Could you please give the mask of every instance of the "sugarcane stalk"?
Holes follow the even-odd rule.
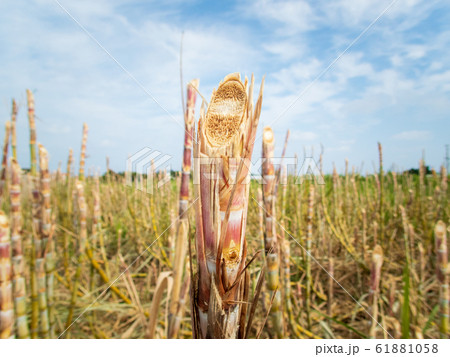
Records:
[[[11,145],[13,158],[17,160],[16,133],[16,124],[17,120],[18,108],[15,100],[13,98],[12,103],[11,124]]]
[[[393,203],[394,211],[393,213],[394,217],[397,217],[398,197],[399,193],[398,192],[398,188],[397,173],[394,171],[392,171],[393,185]]]
[[[305,307],[306,307],[308,330],[311,330],[311,289],[312,285],[311,264],[312,240],[312,227],[313,217],[314,195],[314,183],[310,181],[309,186],[309,190],[307,222],[307,227],[306,248],[307,252],[306,257],[306,292],[305,297],[306,303]]]
[[[448,207],[448,196],[447,192],[448,184],[447,180],[448,180],[446,167],[445,168],[442,164],[440,173],[441,175],[440,189],[441,191],[441,199],[440,199],[442,210],[442,216],[444,220],[449,218],[448,217],[447,211],[444,207]]]
[[[30,147],[30,172],[33,177],[37,175],[37,169],[36,146],[36,137],[35,114],[35,106],[33,93],[27,88],[27,94],[28,114],[30,133],[29,143]]]
[[[333,316],[332,311],[333,306],[334,290],[334,262],[333,251],[332,240],[330,235],[328,235],[327,243],[328,243],[328,277],[328,285],[327,306],[327,312],[328,316]]]
[[[196,195],[197,234],[196,243],[198,274],[193,280],[192,312],[194,338],[237,338],[239,328],[246,328],[239,324],[242,310],[240,300],[244,286],[244,271],[246,255],[245,232],[249,190],[249,163],[251,159],[262,103],[263,81],[255,108],[253,111],[253,90],[254,82],[253,75],[249,86],[247,79],[243,84],[237,73],[228,75],[213,94],[206,115],[202,113],[198,125],[197,142],[194,146],[194,179]]]
[[[294,325],[294,319],[292,307],[291,283],[290,278],[290,240],[285,240],[285,230],[283,229],[280,232],[281,242],[280,246],[282,261],[281,259],[281,264],[283,275],[284,300],[285,302],[284,306],[290,326],[292,329]],[[288,181],[288,175],[287,166],[282,163],[285,156],[288,142],[290,134],[290,130],[287,130],[283,150],[282,152],[278,178],[277,183],[277,187],[281,182],[281,218],[280,223],[283,228],[285,225],[287,191]],[[278,190],[276,190],[276,194],[278,194]]]
[[[265,215],[265,229],[264,240],[267,269],[267,274],[266,285],[270,296],[275,294],[269,315],[270,316],[275,334],[279,338],[283,338],[283,320],[281,302],[281,293],[279,289],[280,262],[279,249],[276,228],[276,180],[273,162],[274,144],[274,135],[271,127],[265,127],[263,133],[263,165],[262,169],[263,179],[263,196]]]
[[[1,168],[0,179],[0,205],[2,201],[3,202],[4,197],[3,196],[4,188],[6,180],[7,171],[8,155],[9,140],[11,129],[11,125],[9,121],[7,121],[5,125],[5,135],[3,148],[3,152]]]
[[[282,252],[284,273],[283,277],[284,281],[284,291],[285,307],[287,314],[288,320],[291,327],[294,325],[294,316],[292,306],[292,301],[290,273],[290,241],[286,239],[282,239],[283,248]],[[284,233],[281,234],[284,236]],[[284,230],[281,231],[284,232]]]
[[[168,254],[170,261],[174,262],[175,246],[176,237],[177,229],[177,224],[173,223],[178,219],[176,216],[175,209],[176,208],[172,207],[169,212],[169,218],[171,223],[172,223],[169,229],[168,239],[168,243],[167,243],[169,250],[169,254]]]
[[[35,339],[38,338],[39,313],[38,289],[36,273],[36,253],[35,255],[36,246],[34,236],[32,239],[32,245],[30,261],[30,276],[31,298],[31,306],[32,310],[31,315],[31,322],[30,326],[31,338]]]
[[[26,290],[26,283],[24,275],[24,265],[25,263],[23,254],[22,233],[21,194],[21,188],[20,184],[21,178],[21,168],[15,159],[11,157],[11,184],[10,191],[11,213],[11,233],[12,255],[12,264],[13,290],[15,311],[16,321],[17,337],[23,339],[29,338],[30,334],[28,326],[27,315]]]
[[[258,211],[258,219],[259,235],[261,243],[261,248],[264,249],[264,233],[265,229],[264,224],[264,209],[263,194],[260,185],[257,189],[257,193]]]
[[[363,219],[362,226],[362,243],[361,241],[362,253],[361,251],[363,261],[365,261],[366,253],[367,233],[367,216],[366,211],[363,207],[361,210],[362,216],[362,221]]]
[[[69,182],[72,174],[73,155],[73,149],[70,148],[69,150],[69,154],[67,163],[66,176],[66,181]]]
[[[450,313],[449,308],[450,298],[448,262],[447,239],[447,231],[446,226],[443,221],[438,221],[434,229],[435,239],[435,246],[437,259],[436,272],[439,285],[440,322],[439,329],[441,338],[448,338],[450,330],[449,321],[449,317]]]
[[[185,128],[184,147],[179,201],[179,205],[175,246],[175,252],[173,262],[173,283],[170,300],[169,309],[169,322],[168,337],[173,339],[177,337],[184,308],[184,304],[180,304],[180,301],[185,301],[185,297],[181,295],[182,280],[186,272],[185,265],[187,250],[187,243],[189,228],[188,214],[187,210],[189,202],[189,187],[191,168],[191,163],[195,116],[194,115],[195,105],[197,92],[196,91],[199,85],[199,80],[192,80],[187,87],[187,99],[185,117]]]
[[[40,181],[40,186],[41,206],[40,210],[41,220],[41,243],[45,258],[45,274],[46,294],[48,314],[48,320],[49,324],[48,328],[50,338],[55,338],[54,291],[54,274],[55,270],[54,247],[54,243],[52,235],[52,220],[50,188],[50,175],[48,165],[48,154],[46,149],[41,145],[39,145],[39,159]]]
[[[372,299],[372,318],[370,332],[370,338],[376,338],[376,330],[378,323],[378,304],[379,288],[381,273],[381,269],[383,262],[383,253],[382,249],[380,245],[376,245],[373,252],[372,256],[371,267],[370,290],[370,295]]]
[[[384,244],[384,206],[383,208],[384,202],[384,179],[383,160],[382,145],[378,141],[379,161],[379,181],[380,185],[379,204],[379,232],[380,242]]]
[[[72,203],[71,202],[71,179],[72,173],[73,155],[73,151],[70,147],[67,163],[66,174],[66,182],[67,190],[66,194],[67,200],[67,204],[66,209],[68,217],[71,212]],[[63,261],[64,271],[67,279],[69,275],[69,237],[67,233],[68,232],[64,232],[64,242]]]
[[[39,205],[34,213],[37,215],[36,226],[35,254],[36,258],[35,265],[35,270],[37,282],[39,311],[39,333],[41,338],[48,338],[50,326],[49,320],[47,288],[46,269],[46,256],[48,252],[47,245],[49,241],[51,225],[50,196],[50,180],[48,170],[48,159],[46,150],[39,145],[40,178],[40,182],[35,184],[38,186],[37,196],[35,204]]]
[[[422,157],[419,162],[419,187],[418,191],[419,195],[418,206],[419,213],[421,220],[423,230],[426,231],[428,226],[426,216],[425,210],[426,188],[425,180],[426,170],[425,161]]]
[[[263,194],[261,186],[257,186],[257,195],[258,217],[258,234],[260,242],[261,250],[264,250],[265,239],[264,238],[265,234],[264,215],[265,215],[264,210]],[[263,310],[266,310],[266,295],[264,290],[261,286],[260,292],[259,290],[260,299]],[[265,280],[265,278],[261,276],[261,281]]]
[[[8,218],[4,212],[0,210],[0,338],[3,339],[14,338],[14,318],[13,295],[13,289],[11,279],[11,243]]]
[[[278,192],[278,185],[279,185],[281,181],[283,186],[287,186],[287,171],[283,173],[283,170],[288,168],[283,164],[283,161],[286,153],[287,145],[289,140],[290,134],[290,130],[287,130],[283,148],[279,167],[276,173],[276,179],[274,193],[275,191],[275,195],[277,198]],[[283,194],[283,189],[282,191],[282,196]],[[284,190],[284,194],[285,196],[285,192]],[[282,204],[283,206],[283,202],[282,200]]]
[[[97,241],[99,233],[101,229],[101,217],[100,194],[100,186],[98,174],[95,174],[94,177],[93,188],[92,192],[93,198],[93,209],[92,230],[93,244],[95,248]]]
[[[36,141],[35,110],[34,101],[34,97],[31,91],[27,89],[27,97],[28,115],[30,135],[29,139],[30,153],[30,175],[29,177],[31,185],[32,203],[32,245],[30,261],[30,272],[31,302],[32,309],[31,318],[31,338],[38,338],[39,320],[40,311],[39,308],[39,304],[37,270],[37,248],[37,241],[40,230],[40,219],[39,215],[40,201],[37,177]]]
[[[87,207],[84,192],[84,186],[83,181],[77,180],[75,184],[75,193],[74,191],[76,209],[78,224],[78,236],[77,267],[72,287],[72,292],[68,315],[65,326],[66,338],[70,338],[70,328],[73,322],[73,318],[74,310],[76,305],[78,286],[81,274],[81,271],[85,256],[85,251],[87,240],[87,227],[86,223],[87,213]]]
[[[98,174],[94,174],[94,180],[92,190],[93,201],[92,224],[91,231],[92,243],[94,251],[97,245],[98,236],[100,228],[100,200],[99,181]],[[95,271],[93,264],[91,264],[90,271],[90,291],[94,291],[95,287],[95,282],[96,278]],[[92,310],[89,320],[90,326],[94,334],[96,333],[96,329],[94,327],[94,323],[96,320],[96,314],[95,310]]]
[[[98,238],[100,230],[100,221],[101,217],[100,206],[100,198],[99,179],[97,174],[95,174],[94,179],[92,191],[93,201],[92,223],[91,232],[92,244],[93,248],[93,252],[95,252],[97,245]],[[95,269],[91,263],[90,278],[90,290],[92,291],[95,287]],[[95,319],[95,311],[92,311],[92,319]]]
[[[349,162],[348,158],[345,158],[345,166],[344,185],[344,197],[343,210],[346,216],[350,214],[349,209],[349,176],[348,172],[349,172],[348,168],[349,166]]]
[[[32,240],[31,238],[32,245],[30,261],[30,275],[31,297],[31,305],[32,309],[31,318],[31,338],[38,338],[40,314],[39,295],[37,268],[38,250],[41,251],[39,242],[40,228],[40,199],[38,178],[30,172],[29,181],[30,179],[32,202]],[[45,278],[45,272],[44,274],[44,280]]]
[[[72,285],[72,289],[71,296],[70,305],[68,314],[65,327],[66,333],[66,338],[70,338],[71,334],[70,329],[72,325],[74,310],[76,304],[78,288],[80,278],[81,274],[82,265],[84,261],[84,256],[80,254],[78,257],[77,263],[78,263],[74,277],[74,281]]]
[[[80,157],[79,170],[79,180],[80,180],[84,181],[85,177],[85,166],[86,148],[88,132],[88,127],[86,123],[83,123],[82,141]]]
[[[409,304],[410,277],[411,267],[411,260],[409,238],[409,233],[408,218],[404,207],[401,204],[399,207],[401,213],[403,229],[404,233],[403,235],[404,239],[405,263],[403,280],[404,286],[404,299],[402,307],[402,338],[409,338],[410,332],[410,320],[411,310]]]
[[[335,165],[333,168],[333,172],[332,176],[333,180],[333,199],[334,213],[336,217],[340,216],[340,210],[338,198],[338,194],[339,186],[340,182],[338,173],[337,172]]]

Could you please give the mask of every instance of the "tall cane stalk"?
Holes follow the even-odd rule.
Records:
[[[18,108],[15,100],[13,98],[12,103],[11,124],[11,142],[12,154],[13,158],[17,160],[16,135],[16,124],[17,120]]]
[[[11,251],[9,225],[8,219],[6,215],[3,211],[0,211],[0,339],[14,338],[14,319],[13,296],[13,291],[11,279]]]
[[[311,294],[312,282],[311,265],[312,243],[312,226],[314,210],[314,193],[315,195],[314,181],[309,182],[309,190],[307,224],[306,251],[307,249],[306,260],[306,297],[305,295],[306,303],[306,309],[308,329],[311,330],[311,324],[312,326],[311,317]]]
[[[73,323],[73,315],[76,304],[78,287],[83,263],[85,258],[85,251],[87,240],[87,227],[86,223],[87,213],[87,207],[84,192],[84,185],[82,181],[76,180],[75,187],[74,197],[75,195],[74,203],[76,210],[78,227],[78,263],[72,287],[72,292],[69,310],[65,326],[66,338],[70,338],[70,329]]]
[[[243,279],[245,267],[246,251],[245,231],[247,214],[249,189],[249,169],[262,103],[263,81],[256,105],[253,111],[253,90],[254,82],[253,75],[249,86],[247,78],[243,84],[238,73],[228,75],[213,93],[206,115],[202,113],[198,125],[197,142],[194,146],[194,180],[196,195],[197,221],[197,231],[196,243],[198,274],[193,281],[194,287],[191,291],[193,304],[192,311],[194,338],[235,338],[244,326],[239,324],[241,313],[245,316],[246,306],[241,304],[248,288]]]
[[[27,318],[26,285],[24,274],[24,265],[25,263],[23,254],[22,233],[21,193],[21,169],[16,160],[12,157],[11,162],[11,184],[10,191],[11,213],[11,232],[12,254],[12,262],[13,290],[15,310],[16,319],[17,337],[23,339],[30,338],[30,333]]]
[[[38,338],[40,314],[39,301],[39,292],[37,272],[37,261],[38,255],[37,251],[40,250],[37,244],[40,232],[40,213],[39,215],[40,205],[39,187],[37,173],[36,142],[35,110],[34,103],[34,97],[31,91],[27,89],[27,96],[28,114],[30,137],[29,136],[30,156],[30,173],[29,177],[31,189],[32,207],[32,245],[30,261],[30,275],[31,297],[31,305],[32,309],[31,316],[31,327],[30,325],[31,338]]]
[[[3,148],[3,152],[1,168],[0,179],[0,203],[3,202],[4,197],[3,196],[4,188],[6,180],[7,170],[8,158],[8,154],[9,140],[11,129],[11,125],[9,121],[7,121],[5,125],[5,135]]]
[[[371,266],[370,295],[372,299],[372,321],[370,331],[370,338],[376,338],[376,330],[378,323],[378,305],[379,289],[381,273],[381,269],[383,262],[383,254],[382,249],[380,245],[376,245],[373,252],[372,257]]]
[[[379,160],[379,183],[380,187],[379,198],[379,230],[380,242],[384,244],[384,209],[383,204],[384,206],[384,179],[383,160],[383,156],[382,147],[381,143],[378,142]]]
[[[49,317],[47,299],[46,259],[48,251],[47,244],[49,240],[51,223],[50,225],[50,195],[48,165],[48,159],[46,150],[41,146],[39,146],[40,178],[40,182],[34,182],[38,188],[37,195],[35,191],[33,194],[36,206],[33,214],[35,221],[35,240],[34,244],[35,250],[35,270],[37,282],[39,311],[39,333],[41,338],[49,338]]]
[[[185,275],[185,265],[189,227],[188,214],[187,210],[189,202],[189,186],[191,169],[192,153],[192,147],[194,131],[194,124],[195,118],[194,114],[196,98],[196,90],[199,84],[199,80],[193,80],[188,84],[187,93],[187,103],[185,115],[185,132],[182,171],[179,202],[178,217],[176,232],[175,252],[173,262],[173,284],[169,307],[169,322],[168,337],[173,339],[177,337],[185,304],[186,297],[181,295],[182,280]]]
[[[39,145],[39,159],[40,181],[40,187],[41,205],[40,209],[41,221],[41,242],[45,257],[45,278],[47,303],[49,328],[49,338],[55,338],[55,325],[54,302],[54,274],[55,270],[54,251],[54,242],[52,236],[51,197],[50,196],[50,175],[48,165],[48,154],[46,149],[41,145]]]
[[[435,243],[437,259],[437,264],[436,271],[439,284],[440,318],[440,332],[441,338],[448,338],[449,331],[449,303],[450,297],[448,263],[447,241],[446,226],[442,221],[438,221],[435,227],[434,234],[435,232]]]
[[[290,280],[291,276],[290,267],[290,239],[286,239],[285,234],[285,230],[281,228],[280,235],[281,240],[280,244],[281,256],[281,265],[283,281],[284,301],[285,301],[284,306],[286,312],[289,325],[292,328],[294,324],[294,319],[292,307],[291,281]],[[277,176],[277,187],[281,184],[280,192],[281,194],[281,210],[280,221],[282,226],[285,227],[287,191],[288,181],[288,173],[287,166],[282,162],[285,156],[290,134],[290,130],[287,130],[283,149],[281,157],[281,161]],[[278,190],[276,190],[276,195],[278,195]]]
[[[80,157],[79,172],[79,180],[84,180],[85,178],[85,166],[86,148],[88,132],[88,127],[86,123],[83,123],[83,128],[82,141]]]
[[[270,316],[275,334],[279,338],[283,338],[283,319],[281,301],[281,293],[279,289],[280,262],[279,249],[276,228],[276,177],[273,163],[274,147],[274,135],[271,128],[265,127],[263,133],[263,141],[262,145],[263,161],[262,173],[263,175],[263,198],[265,214],[265,232],[264,236],[267,271],[267,276],[266,285],[270,295],[275,294],[273,300],[270,312]]]
[[[30,172],[33,177],[37,175],[37,170],[36,147],[36,137],[35,114],[35,105],[33,93],[27,88],[27,94],[28,114],[30,134],[29,142],[30,148]]]

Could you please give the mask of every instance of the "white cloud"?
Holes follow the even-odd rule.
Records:
[[[360,77],[373,77],[375,73],[372,64],[368,62],[363,58],[363,54],[360,52],[350,52],[341,57],[339,61],[336,63],[335,67],[332,72],[339,80],[345,83],[351,78]]]
[[[114,146],[114,143],[108,139],[104,139],[100,142],[100,146],[103,147],[110,147]]]
[[[303,38],[299,38],[301,39],[283,40],[277,39],[277,40],[262,44],[263,49],[267,52],[267,55],[271,55],[276,56],[277,60],[285,62],[292,60],[296,60],[306,55],[308,51],[307,47]]]
[[[404,131],[399,133],[392,136],[392,138],[396,140],[415,141],[423,141],[428,140],[432,138],[432,133],[428,131],[412,130],[410,131]]]
[[[427,48],[424,46],[416,45],[412,45],[414,46],[410,46],[410,47],[407,54],[408,57],[414,59],[419,59],[425,56],[427,51]]]
[[[291,137],[293,141],[308,142],[310,142],[315,140],[319,137],[318,136],[316,133],[309,131],[302,131],[296,130],[291,133]]]
[[[327,152],[350,152],[355,141],[356,140],[339,140],[336,146],[327,147]]]
[[[65,125],[61,123],[50,123],[50,124],[46,121],[44,121],[43,129],[48,132],[54,134],[65,134],[70,133],[72,129],[69,125]]]
[[[378,16],[377,15],[388,6],[391,0],[378,1],[374,0],[361,0],[357,1],[347,0],[342,0],[338,1],[333,1],[332,3],[328,3],[327,6],[323,6],[324,2],[322,2],[322,8],[327,20],[332,24],[340,24],[344,26],[350,26],[348,27],[358,26],[362,23],[367,23],[367,25]]]
[[[439,0],[404,0],[400,1],[386,0],[361,0],[357,1],[349,0],[339,0],[330,2],[326,0],[320,0],[317,4],[316,8],[322,11],[324,15],[322,21],[332,26],[340,26],[348,28],[359,28],[361,31],[379,16],[383,13],[382,17],[377,21],[395,20],[400,30],[405,30],[414,26],[428,16],[432,10],[436,8],[439,4]]]
[[[271,27],[273,31],[281,35],[289,35],[313,29],[316,16],[310,4],[306,1],[280,0],[282,1],[270,0],[247,1],[242,8],[246,12],[248,16],[259,18],[266,26]],[[282,26],[279,27],[273,25],[274,23]]]

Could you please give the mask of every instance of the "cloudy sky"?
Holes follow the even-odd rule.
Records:
[[[359,170],[372,172],[377,162],[377,140],[383,144],[386,168],[405,169],[416,166],[424,151],[427,164],[436,168],[443,163],[450,132],[450,5],[447,1],[393,0],[239,1],[211,1],[39,0],[3,0],[0,4],[0,116],[2,124],[9,119],[13,97],[21,104],[18,120],[18,153],[21,166],[29,167],[25,88],[35,93],[38,140],[49,149],[53,170],[61,160],[65,168],[69,147],[79,156],[83,121],[90,125],[87,166],[105,170],[105,157],[109,156],[113,170],[124,171],[128,156],[148,147],[172,156],[171,165],[174,170],[180,168],[183,136],[180,85],[180,44],[183,32],[183,84],[194,78],[200,78],[200,91],[209,101],[212,90],[227,73],[238,72],[247,76],[254,72],[257,83],[266,75],[265,93],[260,124],[273,126],[280,153],[286,129],[292,132],[287,155],[311,153],[318,157],[321,143],[324,148],[324,169],[329,172],[334,162],[342,173],[346,157]],[[260,140],[256,143],[254,157],[260,155]]]

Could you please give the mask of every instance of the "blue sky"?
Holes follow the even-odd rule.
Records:
[[[105,157],[109,156],[113,170],[124,171],[127,157],[147,146],[172,156],[171,165],[176,171],[181,165],[183,139],[179,68],[180,40],[183,31],[183,77],[185,83],[194,78],[200,78],[200,92],[209,100],[212,91],[227,73],[236,72],[249,76],[254,72],[257,84],[266,75],[265,93],[260,128],[270,124],[275,131],[277,147],[276,154],[280,153],[286,129],[292,130],[287,155],[310,153],[313,146],[315,157],[319,154],[321,143],[324,147],[324,169],[330,173],[333,161],[342,173],[346,157],[359,170],[372,172],[377,163],[377,141],[383,143],[385,167],[400,170],[416,166],[424,151],[427,164],[437,168],[444,162],[445,144],[450,144],[450,3],[443,1],[398,0],[389,9],[326,73],[318,77],[390,4],[392,0],[282,1],[129,1],[115,0],[79,1],[57,0],[143,87],[145,91],[106,54],[61,8],[55,0],[5,0],[0,3],[0,117],[2,123],[9,119],[11,98],[16,98],[20,105],[18,128],[19,162],[24,168],[29,166],[25,89],[29,88],[35,92],[38,141],[48,148],[53,170],[61,160],[65,168],[69,147],[79,157],[82,123],[87,121],[89,128],[87,168],[105,170]],[[255,143],[254,157],[260,156],[260,140]]]

